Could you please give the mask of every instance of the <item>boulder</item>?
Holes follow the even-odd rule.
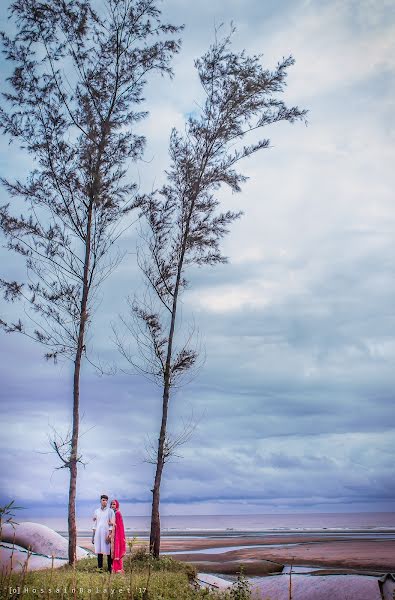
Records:
[[[68,563],[67,559],[54,559],[38,554],[29,554],[26,549],[16,545],[2,542],[2,545],[0,555],[0,573],[3,577],[11,572],[19,572],[26,568],[31,571],[54,568],[58,568]]]
[[[27,550],[30,549],[32,553],[43,555],[49,558],[64,559],[68,559],[68,540],[55,531],[44,525],[30,522],[22,522],[13,526],[6,524],[2,527],[1,537],[1,541],[10,544],[14,544]],[[77,547],[77,559],[83,558],[89,554],[86,550]]]

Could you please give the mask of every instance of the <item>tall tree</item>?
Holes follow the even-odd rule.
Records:
[[[215,265],[226,261],[220,250],[220,240],[228,231],[228,226],[242,213],[218,212],[219,202],[215,194],[224,183],[234,192],[241,192],[241,185],[247,178],[235,169],[240,161],[269,146],[269,139],[263,139],[243,146],[244,138],[252,132],[279,121],[293,122],[306,119],[306,111],[295,107],[288,108],[277,96],[283,92],[288,68],[294,63],[292,56],[282,60],[273,71],[262,68],[259,57],[231,51],[231,34],[223,39],[217,39],[204,56],[195,63],[206,98],[199,113],[188,118],[183,135],[173,129],[170,140],[170,153],[171,165],[167,175],[167,184],[158,192],[145,199],[144,208],[146,223],[143,250],[140,254],[139,263],[148,286],[148,292],[142,301],[136,299],[132,304],[130,328],[136,339],[139,352],[137,358],[130,353],[120,337],[117,342],[124,355],[141,371],[158,382],[162,390],[162,416],[158,441],[152,504],[150,552],[157,557],[160,551],[160,489],[164,465],[178,440],[170,439],[167,430],[170,393],[178,379],[196,364],[198,353],[189,342],[179,345],[175,339],[180,327],[178,312],[180,299],[188,283],[187,274],[193,265]]]
[[[101,13],[87,0],[15,0],[10,7],[10,16],[15,22],[17,34],[12,38],[2,32],[5,57],[14,67],[0,114],[0,129],[33,156],[34,167],[25,182],[2,180],[13,202],[0,207],[0,225],[8,241],[8,248],[26,258],[28,283],[0,280],[6,300],[24,300],[29,319],[12,323],[0,320],[5,331],[22,333],[47,346],[46,357],[55,359],[62,355],[73,361],[73,389],[71,434],[67,449],[55,439],[53,444],[65,468],[70,472],[68,509],[69,563],[74,564],[76,549],[76,518],[75,513],[77,466],[81,459],[78,451],[81,365],[86,355],[86,335],[93,316],[95,292],[121,258],[114,245],[124,226],[124,219],[136,204],[136,185],[126,178],[127,164],[141,157],[146,139],[135,132],[135,125],[147,115],[140,108],[147,76],[152,71],[171,75],[170,59],[179,49],[180,42],[174,36],[180,28],[162,22],[157,0],[107,0],[101,4]],[[18,199],[24,200],[24,208],[20,208]]]

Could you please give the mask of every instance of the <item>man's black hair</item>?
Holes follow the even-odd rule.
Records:
[[[104,494],[102,494],[100,498],[100,499],[104,499],[103,498],[108,500],[108,496]]]

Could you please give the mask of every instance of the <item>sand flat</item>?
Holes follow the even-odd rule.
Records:
[[[230,572],[226,567],[227,563],[237,564],[246,561],[250,564],[271,561],[278,564],[287,564],[319,566],[382,572],[395,572],[395,540],[353,539],[345,540],[334,535],[316,536],[303,536],[290,534],[280,538],[278,536],[256,537],[189,538],[163,538],[161,544],[161,551],[170,553],[183,551],[183,553],[174,555],[178,560],[182,560],[202,566],[212,565],[216,569],[224,564],[224,569],[216,572]],[[79,538],[77,544],[93,551],[90,538]],[[212,553],[196,554],[188,554],[189,550],[195,551],[201,549],[213,549]],[[216,553],[215,548],[229,547],[229,551]],[[147,546],[149,542],[142,540],[138,541],[137,546]],[[270,547],[271,544],[297,544],[290,546],[285,546]],[[233,550],[231,549],[242,545],[246,548]],[[256,545],[261,545],[261,547],[247,548]],[[268,571],[266,566],[262,574]],[[256,565],[252,570],[256,573]]]
[[[221,538],[206,540],[201,539],[187,540],[176,540],[164,539],[161,546],[162,551],[185,550],[185,554],[177,554],[177,558],[183,559],[196,563],[199,559],[199,555],[193,554],[188,555],[188,549],[213,548],[213,561],[218,562],[232,560],[270,560],[275,562],[308,565],[346,567],[361,569],[368,569],[389,572],[395,571],[395,540],[350,539],[348,540],[340,539],[335,536],[313,537],[304,536],[304,537],[289,535],[285,537],[245,538]],[[263,545],[259,548],[232,550],[232,546],[254,546],[259,544]],[[214,548],[229,546],[229,552],[216,554]],[[204,561],[209,561],[210,554],[204,553],[200,558],[204,557]],[[284,544],[278,547],[268,547],[273,544]],[[287,547],[285,544],[296,544]]]

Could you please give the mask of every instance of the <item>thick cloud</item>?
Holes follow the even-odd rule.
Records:
[[[177,391],[170,406],[170,429],[177,434],[191,415],[198,422],[192,438],[166,468],[162,494],[163,508],[166,514],[262,512],[390,510],[394,505],[394,300],[395,212],[393,203],[395,22],[390,4],[365,2],[261,2],[257,0],[218,2],[204,0],[197,6],[177,0],[162,3],[169,20],[186,23],[183,52],[175,59],[175,79],[171,82],[157,78],[146,89],[150,118],[140,126],[148,138],[145,163],[131,166],[130,175],[146,190],[159,185],[164,179],[169,134],[173,125],[182,129],[185,116],[196,108],[202,97],[192,63],[211,42],[215,25],[233,19],[238,28],[234,45],[251,53],[262,53],[265,64],[272,68],[281,57],[292,53],[297,60],[289,75],[286,100],[310,109],[308,126],[279,124],[267,131],[272,147],[241,166],[248,179],[241,194],[219,193],[225,207],[246,212],[222,244],[230,264],[192,270],[182,309],[183,324],[196,323],[206,360],[192,383]],[[3,335],[0,352],[2,375],[1,490],[4,501],[14,497],[33,513],[42,510],[54,515],[67,500],[67,474],[47,451],[51,426],[65,433],[70,420],[71,364],[51,365],[42,360],[42,349],[25,340]],[[148,513],[153,467],[145,461],[145,446],[157,437],[161,402],[159,389],[134,374],[99,378],[87,364],[83,368],[81,403],[82,425],[81,450],[87,467],[79,469],[78,502],[83,513],[104,489],[123,500],[129,514]],[[139,289],[140,279],[134,258],[136,235],[132,229],[120,244],[129,255],[103,288],[97,307],[90,345],[104,362],[120,361],[111,342],[111,324],[125,308],[125,297]],[[31,160],[2,142],[1,175],[24,177]],[[1,277],[24,277],[24,266],[2,249]],[[14,316],[19,308],[4,304],[2,311]]]

